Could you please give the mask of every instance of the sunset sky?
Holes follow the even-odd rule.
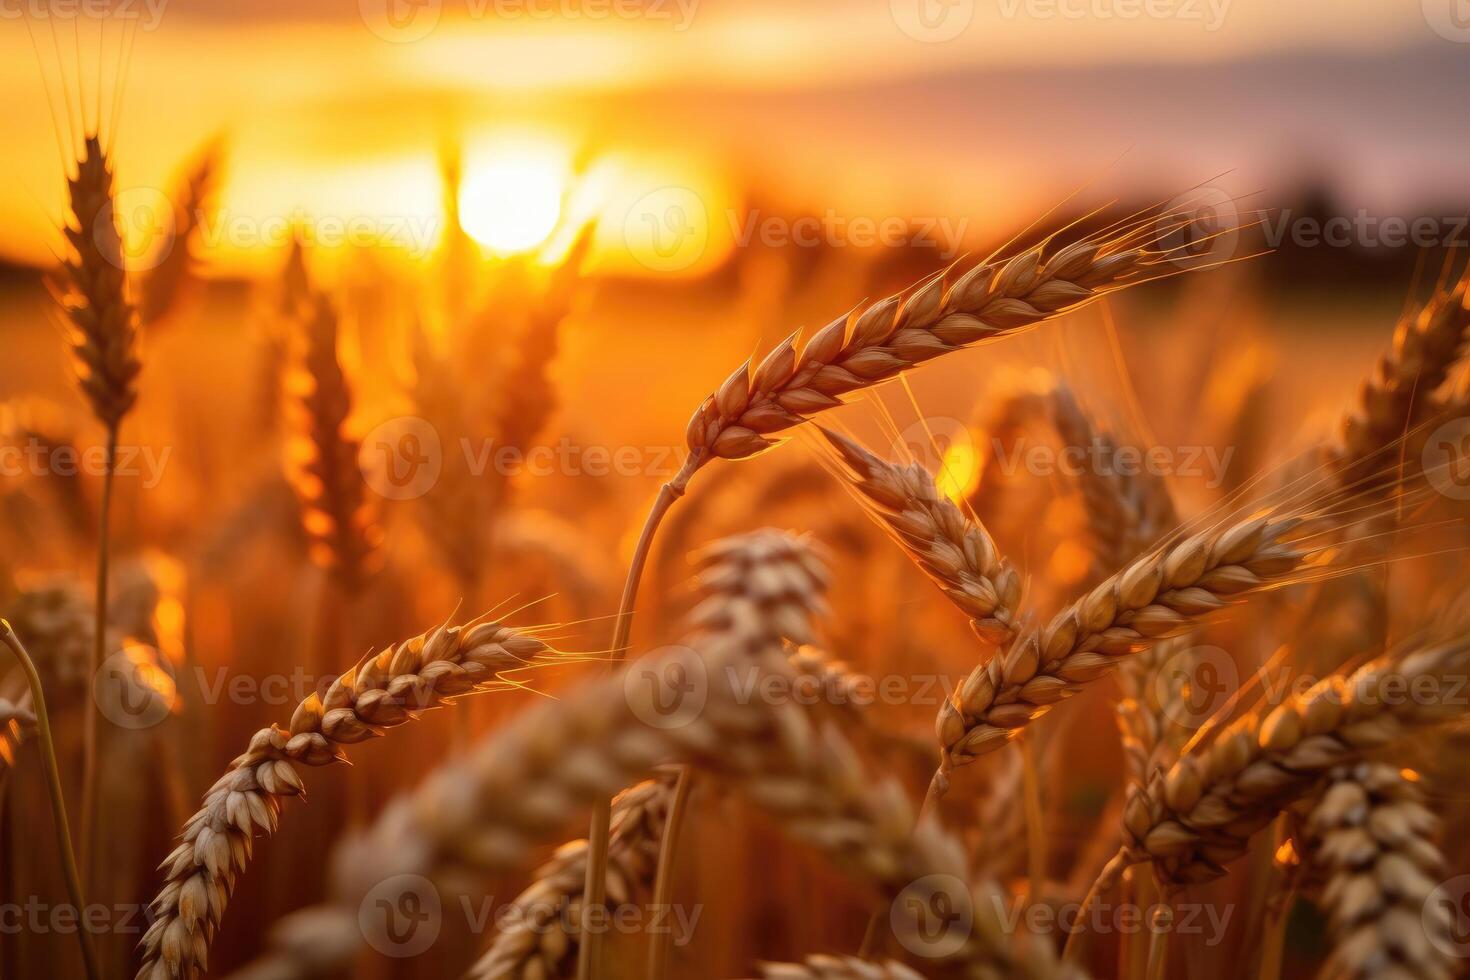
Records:
[[[115,125],[121,188],[161,189],[210,135],[224,133],[231,147],[223,209],[256,229],[281,216],[387,217],[427,229],[442,217],[436,150],[449,139],[464,144],[467,178],[495,179],[512,191],[486,197],[484,222],[506,203],[535,210],[536,195],[555,196],[543,173],[563,173],[579,151],[592,154],[599,183],[597,208],[609,225],[650,194],[685,188],[699,198],[714,240],[739,232],[728,222],[752,187],[783,205],[855,215],[974,216],[1003,225],[1085,181],[1112,195],[1176,192],[1228,172],[1231,193],[1290,191],[1299,178],[1326,176],[1358,207],[1389,209],[1464,198],[1464,135],[1439,121],[1458,111],[1470,70],[1470,28],[1461,31],[1450,0],[1271,3],[1263,0],[810,0],[337,0],[318,3],[128,0],[111,20],[38,17],[47,0],[15,0],[0,19],[0,82],[10,97],[0,124],[8,172],[0,190],[0,254],[45,263],[60,210],[58,134],[99,113]],[[214,254],[222,271],[248,269],[264,250],[234,233]],[[78,91],[100,96],[98,111],[74,105]]]

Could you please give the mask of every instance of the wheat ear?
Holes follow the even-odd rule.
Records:
[[[217,142],[209,145],[189,167],[172,192],[176,222],[172,232],[171,248],[158,265],[141,282],[139,309],[139,318],[142,325],[150,327],[159,323],[173,310],[186,286],[195,275],[196,258],[191,247],[191,241],[203,223],[218,183],[222,146]]]
[[[297,707],[288,726],[261,729],[206,795],[200,809],[185,823],[179,844],[162,864],[166,882],[149,907],[155,919],[141,942],[143,957],[137,980],[191,980],[205,970],[209,947],[236,881],[252,853],[254,834],[274,832],[281,798],[300,795],[305,788],[295,765],[323,766],[345,759],[344,747],[379,735],[455,698],[493,687],[502,673],[534,665],[551,652],[543,641],[496,622],[467,626],[442,626],[368,657],[335,679],[323,697],[313,693]]]
[[[375,556],[381,536],[358,462],[360,444],[346,430],[352,404],[351,390],[338,356],[338,317],[328,298],[314,293],[305,302],[305,320],[298,338],[296,364],[289,381],[292,430],[287,472],[302,504],[304,527],[311,541],[311,558],[351,591],[361,586]]]
[[[737,369],[695,412],[685,432],[690,454],[678,473],[661,488],[647,516],[631,561],[611,640],[615,658],[627,647],[642,570],[658,527],[699,469],[713,458],[740,459],[776,445],[773,437],[842,402],[843,397],[873,386],[940,355],[998,337],[1055,316],[1106,293],[1144,280],[1172,253],[1148,248],[1166,215],[1153,222],[1142,219],[1066,246],[1048,255],[1046,241],[1010,259],[982,263],[951,280],[950,271],[923,280],[908,290],[840,317],[819,331],[798,353],[795,333],[779,344],[752,373],[748,363]],[[584,895],[586,907],[600,906],[610,800],[594,805],[591,829],[592,853]],[[583,946],[578,960],[577,980],[596,980],[601,938],[594,933]]]
[[[1418,424],[1433,416],[1435,391],[1444,385],[1454,364],[1460,359],[1470,338],[1470,295],[1466,295],[1470,276],[1470,269],[1452,286],[1440,286],[1414,316],[1399,323],[1394,335],[1391,351],[1382,358],[1373,374],[1362,385],[1358,404],[1342,421],[1340,443],[1329,455],[1345,486],[1373,476],[1385,479],[1391,472],[1379,472],[1382,455],[1397,445],[1399,440]]]
[[[1251,713],[1220,732],[1212,742],[1183,756],[1166,774],[1156,773],[1146,787],[1133,787],[1124,810],[1125,863],[1150,862],[1165,881],[1186,883],[1210,880],[1223,874],[1223,864],[1243,854],[1253,833],[1271,823],[1288,805],[1306,796],[1332,769],[1360,761],[1364,754],[1423,728],[1464,714],[1453,695],[1470,664],[1470,639],[1462,637],[1369,664],[1351,674],[1327,677],[1301,696],[1265,714]],[[1420,696],[1427,688],[1434,697]]]
[[[945,757],[935,781],[941,793],[947,785],[949,770],[995,750],[1016,737],[1021,730],[1089,682],[1112,670],[1122,658],[1142,651],[1165,638],[1184,633],[1235,600],[1284,582],[1316,552],[1302,537],[1307,525],[1290,507],[1279,506],[1264,516],[1209,529],[1141,558],[1059,613],[1044,629],[1028,631],[990,661],[975,668],[939,713],[936,728]]]
[[[715,635],[757,653],[786,642],[801,644],[811,642],[811,619],[822,612],[828,573],[810,539],[768,529],[715,543],[696,553],[696,585],[702,598],[691,613],[691,633],[684,642],[695,645],[703,635]],[[558,923],[542,922],[548,910],[562,909],[581,896],[586,874],[588,844],[585,840],[564,847],[558,859],[538,872],[537,880],[516,902],[523,914],[517,918],[538,928],[520,928],[500,934],[470,973],[479,980],[563,975],[557,968],[570,955],[574,963],[579,943],[577,937],[559,930]],[[643,792],[627,791],[613,802],[608,856],[613,902],[626,902],[628,894],[656,893],[667,888],[668,867],[659,860],[662,843],[679,819],[677,776],[646,783]],[[829,666],[803,658],[805,669],[815,672]]]
[[[882,461],[852,440],[823,428],[821,432],[836,450],[852,478],[851,483],[868,510],[951,601],[971,618],[972,627],[980,637],[992,643],[1004,643],[1014,635],[1021,596],[1021,579],[1009,562],[1003,559],[986,528],[965,516],[956,505],[939,494],[932,476],[920,463],[899,466]]]
[[[849,957],[819,955],[809,957],[801,963],[779,963],[769,962],[760,964],[762,980],[924,980],[923,975],[905,965],[893,961],[875,962]]]
[[[122,244],[114,210],[112,165],[96,134],[86,137],[75,175],[67,178],[71,215],[64,232],[72,250],[63,260],[65,287],[59,294],[61,304],[74,329],[73,347],[79,384],[94,413],[106,430],[106,454],[99,522],[94,643],[89,677],[103,661],[112,491],[119,426],[136,401],[135,380],[142,366],[136,354],[137,317],[129,300]],[[79,852],[84,875],[90,873],[97,809],[98,711],[89,710],[84,721]]]
[[[724,773],[796,836],[824,850],[860,878],[893,896],[928,874],[956,874],[964,858],[932,822],[914,827],[910,806],[900,786],[871,780],[851,745],[833,730],[817,732],[804,711],[793,704],[771,705],[741,697],[730,673],[755,660],[773,670],[786,670],[780,650],[752,651],[747,628],[762,616],[760,601],[743,596],[724,602],[697,645],[708,685],[702,710],[684,726],[663,727],[643,721],[656,716],[654,693],[616,678],[603,678],[561,701],[542,704],[433,776],[412,796],[391,805],[370,831],[340,846],[333,862],[333,904],[291,915],[275,929],[271,952],[239,976],[280,980],[324,976],[350,962],[364,940],[357,913],[363,896],[398,874],[417,874],[447,886],[518,865],[530,845],[557,832],[570,815],[661,764],[686,760]],[[974,901],[975,926],[959,950],[933,961],[936,972],[972,977],[1055,975],[1055,958],[1040,943],[1017,952],[1008,946],[993,893],[985,890]],[[655,673],[675,661],[653,661]]]
[[[1401,769],[1376,761],[1334,768],[1327,776],[1327,787],[1307,817],[1304,834],[1311,862],[1326,878],[1319,902],[1328,914],[1334,945],[1322,976],[1358,980],[1387,976],[1436,980],[1456,974],[1455,963],[1440,945],[1452,947],[1453,911],[1432,899],[1444,872],[1444,859],[1432,840],[1439,821],[1424,805],[1419,787]]]

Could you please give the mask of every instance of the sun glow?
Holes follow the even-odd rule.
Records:
[[[526,147],[504,149],[469,162],[459,194],[460,224],[467,234],[491,251],[501,254],[527,252],[540,246],[555,230],[560,218],[569,178],[566,160],[553,152]]]

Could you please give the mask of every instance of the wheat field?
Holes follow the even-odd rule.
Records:
[[[726,146],[728,173],[634,195],[636,126],[591,125],[558,156],[484,156],[454,110],[411,150],[420,167],[369,206],[332,197],[367,172],[323,114],[311,170],[283,171],[263,126],[312,142],[279,101],[259,100],[248,120],[223,113],[177,153],[144,146],[176,110],[126,93],[130,75],[158,98],[122,4],[62,19],[44,2],[20,12],[49,124],[42,230],[0,234],[0,441],[0,978],[326,978],[914,980],[918,978],[1453,978],[1470,956],[1470,808],[1463,787],[1470,703],[1470,269],[1452,216],[1411,247],[1318,248],[1300,237],[1304,223],[1351,207],[1285,200],[1138,156],[1046,175],[983,208],[938,182],[954,147],[930,142],[943,211],[854,192],[841,122],[864,98],[837,94],[790,154],[792,189]],[[832,198],[801,178],[797,158],[825,152]],[[315,210],[257,205],[294,179]],[[374,45],[423,22],[375,19],[362,9]],[[857,199],[893,237],[858,243]],[[388,228],[413,229],[410,200],[435,215],[406,246]],[[938,29],[893,15],[908,44]],[[875,142],[886,140],[880,99],[869,104]],[[1006,170],[986,158],[976,189]],[[679,139],[721,147],[694,125]]]

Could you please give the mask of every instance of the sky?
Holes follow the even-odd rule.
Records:
[[[59,248],[60,160],[80,129],[100,123],[114,141],[120,184],[142,200],[169,187],[181,165],[215,134],[229,139],[226,209],[245,223],[308,212],[430,220],[442,214],[436,154],[447,139],[465,144],[467,166],[513,177],[538,158],[564,170],[578,153],[595,148],[609,201],[634,201],[669,188],[693,188],[716,227],[759,186],[764,195],[808,209],[944,217],[983,208],[989,221],[1006,222],[1082,181],[1119,193],[1187,188],[1220,174],[1233,174],[1232,192],[1280,189],[1307,172],[1325,171],[1367,208],[1406,207],[1418,195],[1465,199],[1459,171],[1464,141],[1446,121],[1470,68],[1470,19],[1456,19],[1459,0],[810,0],[332,0],[317,2],[194,0],[0,0],[0,88],[8,104],[0,119],[0,255],[41,263]],[[263,249],[239,244],[218,253],[230,269]]]

